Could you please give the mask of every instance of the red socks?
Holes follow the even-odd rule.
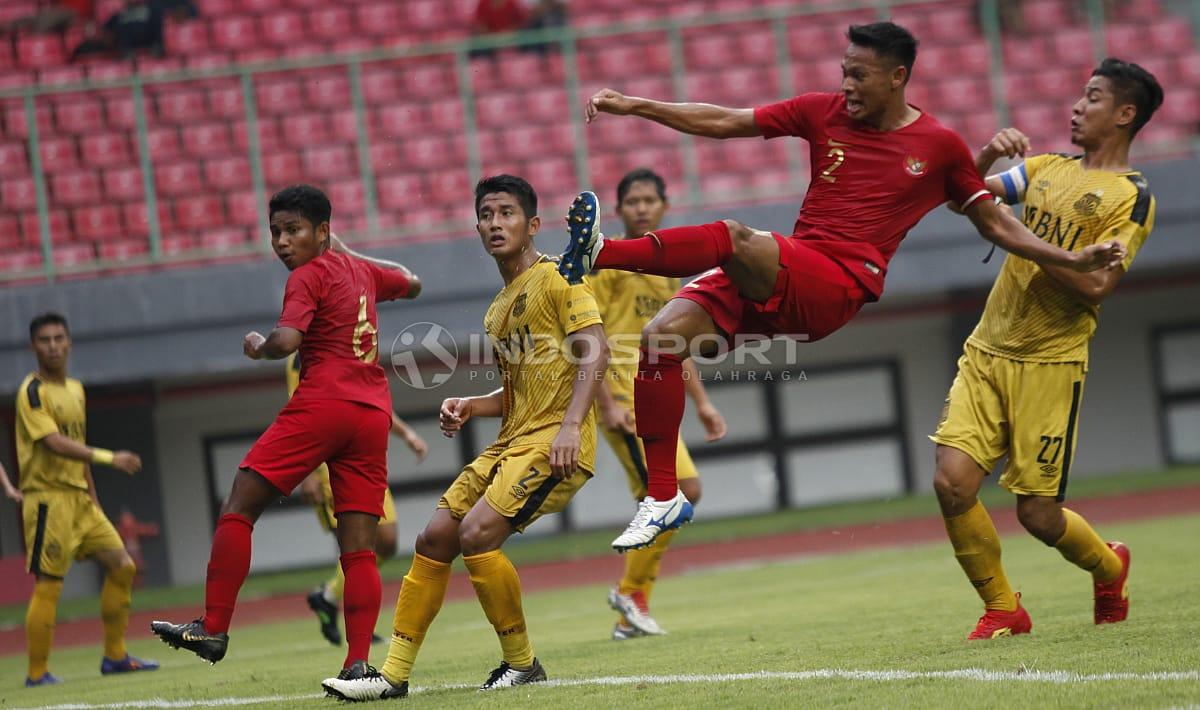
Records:
[[[685,405],[685,389],[682,374],[682,360],[679,356],[659,353],[649,354],[642,348],[634,390],[635,416],[638,434],[644,445],[648,478],[648,495],[661,502],[674,498],[678,490],[675,467],[678,438]]]
[[[728,227],[723,221],[710,224],[663,229],[636,239],[606,240],[594,268],[633,271],[671,277],[691,276],[722,265],[732,254],[732,241]]]
[[[232,513],[221,515],[214,533],[207,572],[204,622],[205,630],[211,634],[228,632],[238,593],[249,571],[252,547],[251,538],[253,523],[246,517]]]
[[[343,667],[347,667],[357,660],[366,660],[381,604],[381,581],[374,552],[369,549],[341,555],[340,560],[345,577],[343,604],[348,651]]]

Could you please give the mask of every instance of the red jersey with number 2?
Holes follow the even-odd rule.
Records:
[[[882,292],[887,265],[907,232],[926,214],[950,199],[965,208],[989,193],[962,138],[926,113],[904,128],[881,132],[851,119],[846,112],[844,95],[837,93],[809,93],[755,109],[754,118],[766,139],[792,135],[807,140],[810,148],[811,181],[792,234],[839,262],[877,299]]]
[[[398,299],[408,294],[410,283],[401,271],[382,268],[364,260],[328,250],[290,273],[285,289],[283,309],[276,326],[294,328],[303,334],[299,357],[303,364],[301,382],[292,400],[348,400],[377,407],[391,413],[391,398],[386,375],[380,365],[376,302]]]

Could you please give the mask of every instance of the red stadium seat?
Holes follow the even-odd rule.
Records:
[[[243,101],[243,88],[238,84],[230,84],[223,86],[217,86],[209,89],[207,93],[207,101],[209,113],[213,118],[240,119],[245,117],[245,109]]]
[[[955,111],[984,110],[992,105],[990,83],[986,77],[968,77],[948,79],[939,83],[933,95],[935,103],[939,110],[951,109]]]
[[[16,273],[29,272],[41,269],[42,265],[42,256],[39,250],[25,250],[24,251],[0,252],[0,273]]]
[[[280,120],[281,134],[284,144],[300,148],[332,141],[328,118],[324,113],[306,112],[298,112],[283,116]]]
[[[248,159],[240,156],[206,160],[203,172],[205,181],[208,186],[224,191],[248,188],[251,182],[251,173]]]
[[[106,81],[117,80],[127,78],[133,73],[133,68],[128,62],[115,61],[108,61],[92,62],[85,66],[88,79],[94,81]]]
[[[774,34],[770,27],[760,25],[746,26],[740,26],[736,37],[739,62],[745,65],[773,65],[776,60],[776,44]]]
[[[184,162],[155,166],[155,180],[158,191],[163,195],[171,197],[182,197],[192,195],[198,192],[201,187],[200,170],[195,162]]]
[[[226,213],[231,224],[246,225],[253,225],[266,224],[266,215],[260,212],[256,197],[252,191],[238,191],[225,194]],[[286,182],[273,183],[269,180],[267,188],[268,193],[287,184]]]
[[[236,50],[256,43],[261,41],[259,24],[256,17],[244,15],[234,15],[213,19],[211,27],[211,34],[214,46],[227,50]]]
[[[49,176],[50,193],[55,204],[66,206],[79,206],[92,204],[98,202],[101,197],[100,182],[96,173],[81,171],[74,171],[61,174]]]
[[[119,262],[144,256],[150,251],[148,241],[136,239],[125,239],[118,241],[105,241],[97,244],[100,259],[106,261]]]
[[[447,62],[440,62],[431,64],[415,64],[407,69],[402,75],[400,79],[405,95],[412,97],[439,97],[457,93],[457,84],[453,71]]]
[[[264,155],[263,160],[264,177],[270,189],[276,189],[298,181],[304,176],[301,167],[300,156],[292,150],[292,152]]]
[[[183,66],[183,60],[179,57],[159,57],[152,54],[144,54],[138,56],[135,60],[138,73],[145,75],[154,75],[179,71]]]
[[[392,210],[402,210],[422,202],[427,198],[426,194],[427,189],[422,176],[418,174],[393,174],[376,180],[380,208]]]
[[[461,102],[456,98],[445,98],[428,102],[429,114],[429,131],[453,134],[461,134],[464,128],[464,122]]]
[[[26,158],[26,148],[24,143],[14,142],[0,143],[0,176],[7,177],[23,176],[28,174],[29,168]]]
[[[406,20],[409,27],[421,33],[439,30],[451,23],[451,18],[446,9],[444,0],[409,0],[405,4]]]
[[[369,106],[392,101],[400,96],[400,88],[394,69],[390,67],[374,66],[364,68],[362,74],[362,88],[364,99]]]
[[[406,104],[394,104],[382,107],[374,116],[376,131],[382,134],[386,138],[392,140],[421,131],[428,122],[426,105],[422,103]]]
[[[336,220],[343,225],[347,223],[347,218],[351,216],[362,217],[365,207],[365,192],[361,181],[354,179],[346,179],[329,182],[327,189],[329,198],[333,207]]]
[[[103,172],[103,184],[105,197],[110,200],[121,201],[141,199],[144,195],[144,188],[141,170],[135,167],[120,167],[108,169]]]
[[[122,231],[121,217],[119,208],[111,204],[99,204],[72,210],[71,216],[75,238],[90,241],[99,241],[120,235]]]
[[[173,127],[165,127],[161,128],[152,128],[147,131],[147,142],[151,156],[156,161],[177,158],[180,154],[179,130]]]
[[[17,178],[0,176],[0,202],[6,211],[37,209],[37,203],[35,183],[32,178],[24,177]]]
[[[40,143],[40,150],[42,162],[42,168],[48,173],[57,173],[75,169],[79,164],[77,151],[74,140],[70,138],[45,138]]]
[[[107,127],[114,129],[131,129],[136,127],[136,118],[132,98],[128,95],[115,95],[104,99],[104,121]]]
[[[22,235],[20,229],[20,225],[15,213],[6,213],[0,213],[0,253],[10,251],[22,247]]]
[[[70,241],[70,227],[66,210],[54,209],[49,212],[49,224],[52,244],[66,243]],[[24,244],[31,246],[40,246],[41,242],[40,223],[39,215],[35,210],[20,215]]]
[[[273,115],[286,113],[295,106],[302,96],[299,82],[292,78],[281,78],[276,75],[268,79],[259,79],[256,86],[257,103],[260,114],[265,115]]]
[[[182,124],[187,124],[205,120],[207,116],[204,93],[200,90],[190,89],[177,89],[165,91],[157,96],[155,102],[158,118],[163,121]]]
[[[390,140],[372,141],[370,158],[372,168],[376,174],[388,174],[404,168],[402,153],[397,142]]]
[[[286,0],[238,0],[242,10],[245,12],[262,15],[269,15],[274,14],[277,9],[284,7],[288,4]]]
[[[200,232],[196,241],[197,247],[203,251],[215,254],[226,254],[234,252],[248,251],[251,247],[250,235],[246,229],[236,228],[220,228],[216,229],[207,229]]]
[[[94,99],[64,101],[55,105],[55,117],[58,128],[62,131],[73,133],[84,133],[97,130],[103,126],[103,108],[101,103]]]
[[[331,110],[327,112],[329,120],[331,137],[335,140],[354,144],[358,138],[358,130],[357,115],[352,108],[336,110]]]
[[[567,100],[566,93],[562,88],[550,86],[532,89],[522,94],[521,99],[527,115],[538,118],[542,123],[556,123],[566,118],[566,112],[576,108],[575,103]]]
[[[519,93],[505,92],[485,94],[476,97],[476,114],[478,125],[482,127],[505,126],[511,122],[514,115],[520,112],[522,103]]]
[[[529,162],[523,176],[538,190],[561,189],[576,185],[573,161],[567,158],[543,157]]]
[[[510,53],[503,54],[497,61],[497,78],[500,84],[509,88],[526,88],[538,86],[544,83],[546,74],[542,56],[528,52]]]
[[[83,67],[77,66],[55,66],[45,68],[38,71],[38,84],[45,86],[51,86],[65,84],[82,82],[85,77],[85,71]]]
[[[22,101],[12,101],[5,104],[4,112],[6,137],[23,139],[27,138],[29,133],[26,118],[26,112]],[[35,102],[35,112],[38,130],[41,136],[47,134],[52,130],[51,108],[44,99]]]
[[[305,24],[306,28],[316,37],[335,40],[354,34],[354,24],[350,8],[336,5],[323,7],[309,12]]]
[[[350,91],[348,78],[343,71],[333,73],[325,72],[314,76],[306,77],[303,81],[306,97],[309,103],[320,108],[331,109],[338,109],[350,106]]]
[[[393,2],[373,2],[365,4],[355,5],[355,15],[358,31],[366,35],[382,37],[390,39],[399,35],[404,31],[405,18],[401,6]]]
[[[122,219],[126,236],[144,237],[149,235],[149,224],[145,202],[130,202],[121,205]],[[160,200],[157,208],[160,230],[164,234],[169,234],[174,228],[174,223],[166,203]]]
[[[219,197],[208,195],[184,197],[174,202],[174,209],[175,223],[181,228],[189,230],[197,230],[224,223],[224,213],[222,203]]]
[[[64,244],[55,247],[53,251],[53,260],[56,268],[68,269],[90,263],[96,259],[94,247],[90,244]]]
[[[1191,29],[1187,20],[1176,17],[1168,17],[1156,21],[1146,28],[1148,42],[1157,55],[1170,55],[1193,50],[1193,41]]]
[[[415,138],[404,143],[403,148],[406,161],[410,166],[421,168],[443,168],[458,164],[465,163],[465,142],[461,136],[454,136],[442,137],[428,136]]]
[[[1169,91],[1169,98],[1165,100],[1159,112],[1153,117],[1153,121],[1161,121],[1184,126],[1191,131],[1196,131],[1200,125],[1200,90],[1195,88],[1173,87]]]
[[[63,49],[61,36],[52,34],[44,35],[25,35],[16,37],[16,56],[18,64],[24,68],[33,69],[60,66],[66,63],[67,57]]]
[[[357,173],[357,164],[353,150],[347,146],[341,145],[334,145],[307,149],[303,151],[302,160],[305,174],[320,181],[325,181],[344,178]]]
[[[183,152],[187,155],[198,159],[223,157],[232,154],[233,148],[229,125],[224,122],[196,124],[181,131]]]
[[[164,28],[164,43],[166,48],[171,54],[179,56],[207,52],[212,45],[209,34],[208,22],[203,21],[195,21],[181,23],[167,22]]]
[[[261,19],[262,29],[262,38],[269,44],[283,47],[295,42],[307,33],[307,29],[300,14],[292,12],[279,12],[266,15]]]
[[[458,206],[462,204],[463,195],[470,195],[470,179],[465,169],[431,171],[428,176],[430,190],[429,195],[431,204],[440,205]]]
[[[84,163],[92,167],[106,167],[118,165],[127,165],[133,160],[126,135],[122,133],[98,133],[81,137],[79,142],[81,155]]]
[[[735,35],[724,33],[702,32],[698,35],[685,42],[685,60],[688,71],[717,69],[737,64],[742,61]]]

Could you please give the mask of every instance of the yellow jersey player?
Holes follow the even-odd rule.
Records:
[[[101,594],[101,612],[104,628],[104,654],[100,668],[102,675],[157,669],[159,664],[129,656],[124,643],[136,568],[121,539],[99,504],[91,471],[91,463],[113,467],[131,475],[141,470],[141,459],[134,453],[86,446],[85,394],[81,382],[66,375],[71,342],[66,318],[53,312],[34,317],[30,325],[30,338],[39,368],[24,379],[16,396],[16,448],[28,570],[37,578],[26,616],[28,663],[27,687],[60,683],[47,666],[54,633],[57,603],[63,587],[63,581],[74,560],[93,559],[106,571]]]
[[[587,283],[570,285],[559,274],[555,262],[537,252],[532,241],[540,226],[536,194],[527,181],[507,174],[480,180],[475,191],[476,227],[485,249],[495,260],[505,285],[490,305],[483,322],[497,359],[501,388],[485,396],[445,399],[440,410],[440,426],[452,438],[471,417],[503,417],[496,441],[467,466],[442,497],[432,518],[416,539],[413,563],[400,588],[388,658],[381,670],[358,679],[330,678],[322,684],[328,694],[347,700],[375,700],[406,696],[411,669],[429,627],[443,603],[453,560],[461,554],[480,603],[499,639],[504,659],[480,688],[486,690],[543,681],[547,675],[533,652],[527,631],[517,571],[501,549],[506,540],[542,516],[561,511],[593,473],[596,439],[593,402],[608,361],[608,348],[597,305]]]
[[[646,324],[679,289],[679,279],[617,270],[602,270],[589,277],[598,304],[613,355],[596,403],[601,432],[623,467],[636,504],[648,495],[644,450],[636,434],[633,406],[633,394],[641,333]],[[677,531],[661,533],[650,545],[626,553],[624,574],[617,588],[610,591],[609,605],[620,614],[611,636],[615,640],[665,633],[649,612],[648,603],[664,554]],[[657,230],[669,205],[664,178],[644,167],[627,173],[617,185],[617,215],[623,221],[626,238],[636,238]],[[694,363],[690,359],[684,362],[684,384],[694,403],[709,442],[725,436],[727,424],[708,398]],[[676,449],[676,470],[680,490],[694,506],[702,495],[698,472],[681,438]]]
[[[1081,156],[1049,154],[1032,156],[1007,172],[987,178],[988,188],[1011,203],[1024,202],[1024,223],[1037,236],[1073,252],[1106,240],[1118,240],[1127,251],[1124,260],[1114,267],[1084,274],[1008,255],[992,289],[980,322],[967,340],[937,433],[937,466],[934,484],[957,560],[985,604],[985,611],[969,639],[989,638],[1030,632],[1032,623],[1004,574],[997,531],[977,495],[984,477],[1007,455],[1000,484],[1017,496],[1017,516],[1027,531],[1093,576],[1095,624],[1124,621],[1129,605],[1126,586],[1130,563],[1129,549],[1120,542],[1105,543],[1081,516],[1063,506],[1077,439],[1077,424],[1088,359],[1088,344],[1097,325],[1098,306],[1113,290],[1153,228],[1156,206],[1144,177],[1129,165],[1130,142],[1162,102],[1163,92],[1155,78],[1140,66],[1109,58],[1096,68],[1071,112],[1071,141],[1084,150]],[[983,175],[999,156],[1025,156],[1029,141],[1018,130],[1006,128],[976,158]]]
[[[339,562],[332,577],[307,595],[307,604],[318,617],[321,635],[332,644],[341,645],[342,637],[337,621],[345,583],[345,575]],[[335,533],[337,526],[330,475],[326,464],[322,464],[300,485],[301,498],[313,505],[318,521],[327,532]],[[385,490],[382,516],[378,526],[374,549],[379,567],[395,554],[397,539],[397,520],[394,501],[390,490]],[[398,416],[393,411],[391,433],[402,439],[415,455],[418,463],[423,459],[428,450],[427,443]],[[294,394],[301,382],[302,371],[299,353],[295,352],[286,360],[286,379],[289,398]],[[383,640],[373,635],[373,643]]]

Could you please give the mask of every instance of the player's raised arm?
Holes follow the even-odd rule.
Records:
[[[755,120],[753,108],[732,108],[703,103],[669,103],[644,98],[627,96],[610,89],[603,89],[591,97],[585,108],[587,123],[594,121],[601,112],[617,115],[632,115],[652,120],[678,131],[694,135],[713,138],[754,137],[763,135]]]
[[[330,248],[334,251],[368,262],[388,271],[399,271],[407,281],[407,287],[402,298],[413,299],[419,295],[421,290],[421,281],[409,268],[398,262],[380,258],[368,256],[357,252],[348,247],[335,233],[330,232]]]
[[[1037,238],[1014,216],[1010,208],[998,204],[991,199],[978,199],[966,209],[965,213],[983,237],[1009,252],[1043,265],[1060,266],[1080,272],[1086,272],[1119,267],[1126,255],[1126,249],[1117,240],[1090,245],[1077,252],[1067,251]]]
[[[602,323],[595,323],[570,333],[572,353],[577,363],[576,378],[572,388],[572,395],[560,428],[551,446],[549,459],[552,475],[561,480],[568,478],[578,469],[581,444],[581,426],[595,399],[609,362],[609,349]]]

